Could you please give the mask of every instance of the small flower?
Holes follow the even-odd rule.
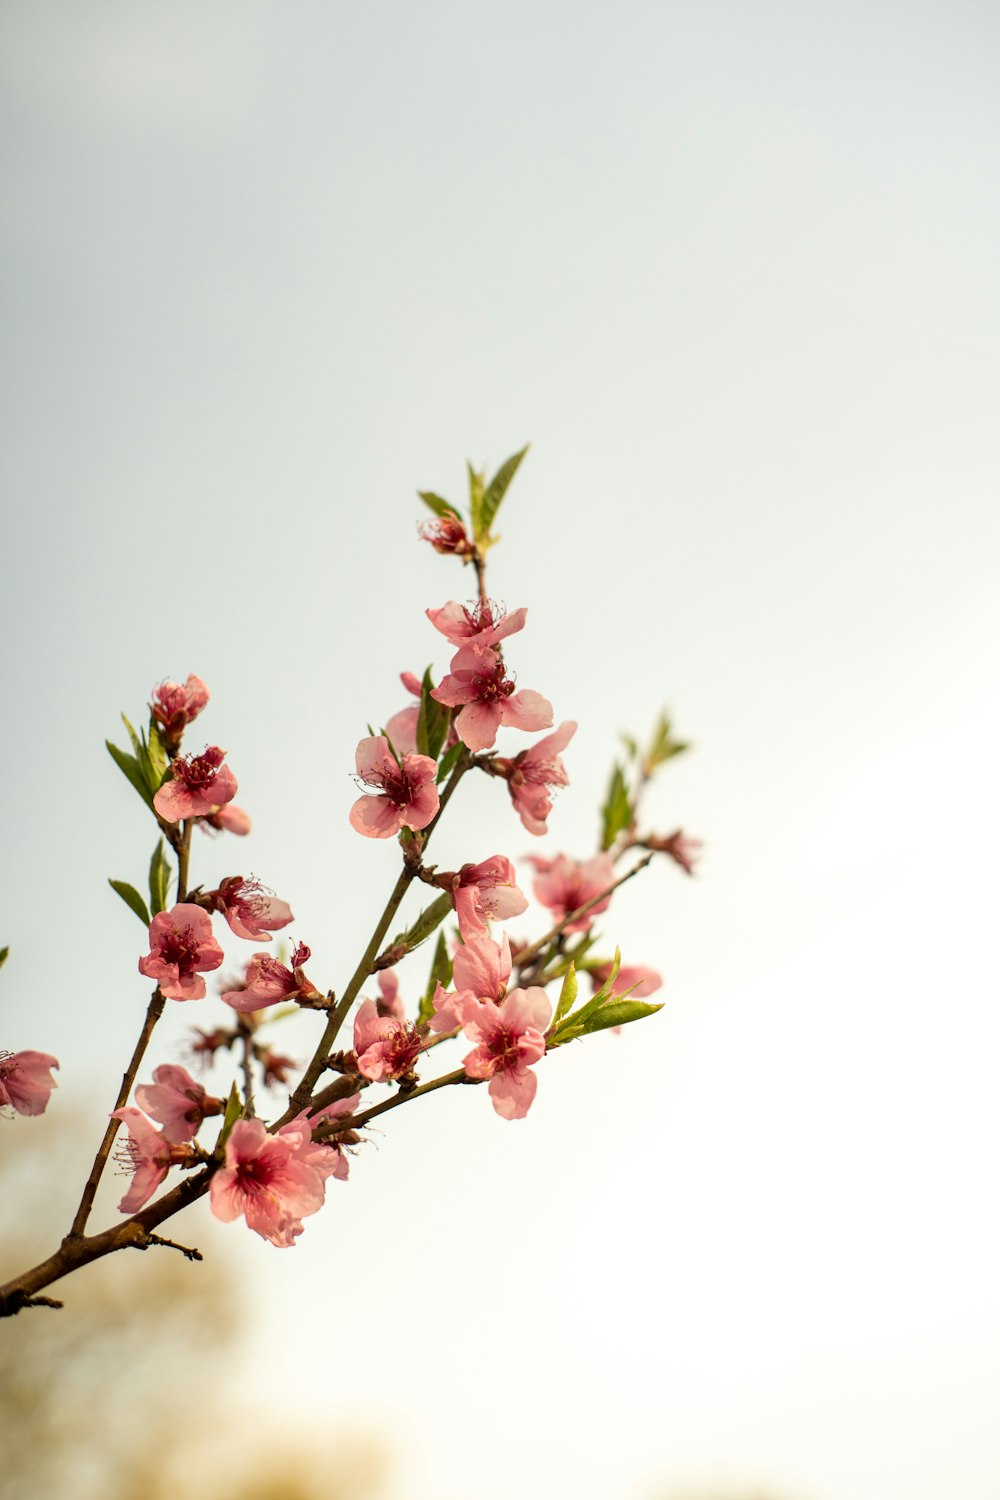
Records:
[[[615,877],[613,857],[608,852],[581,862],[562,854],[551,860],[535,857],[531,861],[540,873],[532,885],[536,898],[553,912],[557,922],[561,922],[569,913],[585,905],[614,883]],[[610,894],[565,928],[567,932],[588,930],[595,916],[607,909],[611,898]]]
[[[467,559],[474,554],[474,546],[459,518],[448,513],[434,520],[429,520],[420,524],[418,528],[421,537],[432,545],[437,552],[444,555],[451,554]]]
[[[293,919],[293,914],[288,904],[267,890],[253,877],[232,876],[223,880],[217,890],[209,894],[206,899],[212,901],[213,909],[220,911],[236,935],[249,940],[267,940],[270,933],[288,925]]]
[[[60,1067],[55,1057],[37,1051],[27,1050],[16,1053],[0,1053],[0,1106],[10,1105],[18,1113],[28,1116],[41,1115],[45,1110],[52,1090],[57,1086],[49,1070]]]
[[[176,823],[189,818],[212,815],[233,799],[237,789],[236,779],[229,767],[224,764],[225,751],[216,746],[210,746],[199,756],[176,757],[170,762],[173,779],[164,783],[156,793],[153,800],[155,809],[165,822]]]
[[[385,735],[361,739],[356,752],[357,775],[367,788],[377,792],[376,796],[362,796],[353,804],[349,815],[352,826],[366,837],[391,838],[404,827],[418,831],[431,822],[439,809],[439,796],[435,782],[437,767],[432,757],[416,754],[404,754],[400,763],[390,753]]]
[[[376,1004],[371,1000],[365,1000],[360,1007],[354,1023],[354,1050],[357,1056],[358,1070],[371,1081],[376,1082],[402,1078],[411,1072],[415,1059],[424,1046],[423,1040],[412,1024],[389,1016],[380,1016]]]
[[[210,696],[209,691],[203,681],[195,675],[189,675],[185,684],[164,680],[153,689],[150,704],[153,716],[159,726],[164,744],[169,751],[175,751],[188,724],[194,720],[206,705]]]
[[[226,831],[239,836],[245,836],[251,831],[252,823],[249,813],[244,809],[230,803],[199,820],[199,826],[206,832]]]
[[[646,848],[667,854],[689,875],[693,875],[696,861],[700,856],[703,845],[702,840],[684,835],[681,829],[668,836],[650,836],[642,841]]]
[[[263,1069],[265,1087],[272,1087],[286,1084],[290,1072],[297,1070],[300,1065],[298,1061],[281,1054],[266,1046],[257,1046],[254,1053]]]
[[[222,992],[221,999],[236,1010],[242,1012],[256,1011],[287,1000],[311,1000],[321,998],[320,993],[306,976],[303,967],[312,954],[306,945],[299,945],[292,956],[292,969],[288,968],[267,952],[254,953],[247,965],[243,987]]]
[[[192,1035],[186,1047],[186,1053],[194,1062],[204,1068],[209,1067],[214,1060],[215,1052],[221,1048],[229,1048],[238,1035],[237,1030],[221,1028],[208,1029],[195,1026],[191,1028]]]
[[[467,607],[453,601],[438,609],[426,609],[426,615],[431,622],[455,648],[471,648],[479,651],[496,646],[499,642],[522,629],[526,621],[527,609],[522,607],[508,614],[494,601],[484,598]]]
[[[551,1018],[551,1006],[545,991],[539,987],[510,990],[501,1006],[487,1000],[467,1002],[463,1008],[462,1020],[466,1035],[479,1045],[463,1059],[466,1073],[470,1078],[490,1079],[489,1092],[496,1112],[506,1119],[520,1119],[527,1114],[537,1090],[537,1079],[530,1067],[545,1054],[546,1046],[544,1031]]]
[[[136,1102],[147,1115],[161,1124],[164,1139],[173,1144],[194,1139],[205,1117],[224,1113],[225,1105],[222,1099],[208,1095],[203,1087],[193,1079],[186,1069],[179,1065],[163,1064],[153,1071],[153,1085],[139,1085],[135,1091]]]
[[[348,1179],[349,1163],[342,1145],[361,1139],[352,1132],[326,1135],[322,1141],[313,1141],[313,1131],[327,1121],[351,1116],[359,1106],[361,1097],[358,1092],[346,1098],[336,1101],[310,1116],[308,1110],[304,1110],[293,1120],[279,1130],[278,1134],[285,1138],[299,1137],[299,1143],[296,1148],[296,1160],[313,1167],[325,1181],[329,1176],[342,1181]]]
[[[405,1020],[405,1009],[399,994],[399,981],[395,973],[390,970],[385,970],[378,973],[377,982],[381,997],[375,1002],[378,1016],[393,1018],[400,1021]]]
[[[538,836],[547,834],[547,819],[552,809],[549,787],[567,785],[569,780],[560,756],[578,727],[575,721],[565,721],[558,729],[512,759],[497,759],[498,772],[506,778],[514,807],[527,831]]]
[[[455,721],[455,728],[460,738],[470,750],[479,751],[492,748],[501,724],[531,732],[549,726],[552,722],[552,706],[542,695],[531,690],[515,691],[515,682],[507,677],[505,665],[497,650],[466,647],[457,652],[452,661],[450,671],[430,695],[445,706],[462,708]]]
[[[504,856],[496,855],[477,864],[464,864],[452,879],[451,891],[461,933],[466,940],[477,933],[486,933],[486,919],[504,920],[521,913],[527,909],[527,899],[517,886],[515,870],[511,861]]]
[[[149,929],[150,954],[139,959],[139,972],[157,981],[164,997],[185,1001],[203,998],[206,992],[205,982],[198,974],[219,968],[224,959],[223,951],[212,935],[211,919],[205,911],[192,903],[181,903],[154,917]]]
[[[259,1119],[245,1119],[236,1121],[227,1139],[224,1164],[212,1177],[210,1193],[212,1212],[223,1221],[231,1221],[242,1215],[250,1228],[276,1246],[289,1248],[303,1228],[302,1219],[320,1210],[325,1198],[325,1180],[310,1157],[301,1126],[271,1135]]]
[[[170,1142],[164,1132],[156,1131],[140,1110],[131,1106],[126,1106],[112,1113],[111,1118],[123,1121],[127,1126],[129,1138],[118,1158],[129,1172],[133,1172],[133,1182],[118,1206],[121,1213],[134,1214],[146,1204],[165,1177],[170,1165],[195,1160],[194,1150],[189,1146]]]

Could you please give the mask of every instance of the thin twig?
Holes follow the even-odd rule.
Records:
[[[653,852],[649,852],[631,869],[585,903],[567,914],[546,934],[534,943],[516,953],[516,967],[521,971],[574,923],[611,895],[617,889],[631,879],[649,864],[653,857]],[[544,962],[538,969],[540,973],[545,967]]]

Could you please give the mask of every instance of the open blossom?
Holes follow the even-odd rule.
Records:
[[[357,1057],[358,1070],[371,1081],[378,1082],[403,1077],[411,1071],[415,1060],[423,1047],[423,1040],[412,1024],[391,1016],[379,1015],[375,1002],[369,999],[360,1006],[354,1025],[354,1050]]]
[[[211,1210],[220,1219],[229,1222],[243,1215],[248,1227],[276,1246],[288,1248],[302,1231],[302,1219],[322,1208],[325,1195],[325,1176],[311,1150],[311,1132],[293,1120],[283,1133],[270,1134],[259,1119],[245,1119],[236,1121],[226,1142],[224,1165],[213,1175],[210,1188]],[[336,1175],[334,1162],[329,1175]]]
[[[460,738],[469,749],[477,751],[492,748],[501,724],[531,732],[551,726],[553,720],[551,704],[540,694],[531,690],[515,691],[515,682],[507,677],[505,665],[498,652],[490,648],[463,647],[453,658],[450,671],[430,695],[445,706],[462,708],[455,721],[455,728]]]
[[[222,1099],[208,1095],[203,1087],[180,1065],[164,1064],[153,1071],[153,1084],[138,1086],[135,1091],[136,1102],[147,1115],[161,1124],[164,1138],[172,1144],[190,1140],[195,1137],[205,1117],[223,1113],[225,1106]]]
[[[421,523],[418,528],[421,537],[429,542],[437,552],[444,555],[451,554],[467,559],[474,554],[474,546],[468,535],[462,522],[459,518],[448,513],[438,518]]]
[[[224,764],[225,751],[216,746],[210,746],[199,756],[174,757],[171,764],[173,779],[164,783],[156,793],[153,800],[156,811],[166,822],[175,823],[190,818],[210,815],[232,800],[237,790],[236,779],[229,767]]]
[[[239,836],[245,836],[251,831],[252,821],[248,811],[230,803],[199,820],[199,827],[206,832],[227,831]]]
[[[0,1053],[0,1106],[11,1106],[19,1114],[36,1117],[44,1112],[52,1090],[57,1086],[49,1070],[60,1067],[54,1056],[31,1050],[14,1053]]]
[[[516,885],[516,875],[512,862],[504,856],[496,855],[477,864],[464,864],[454,876],[450,887],[462,937],[466,939],[478,932],[486,932],[486,919],[504,920],[521,913],[527,908],[527,899]]]
[[[522,629],[526,621],[527,609],[523,607],[508,613],[494,601],[485,599],[466,607],[453,600],[441,608],[425,610],[428,618],[455,648],[472,648],[479,651],[493,647],[506,638]]]
[[[379,794],[374,796],[364,795],[353,804],[349,815],[352,826],[366,837],[391,838],[404,827],[418,831],[431,822],[439,809],[439,796],[435,781],[437,766],[430,756],[404,753],[401,764],[391,755],[385,735],[361,739],[356,752],[357,775],[365,785]]]
[[[206,991],[205,983],[199,974],[219,968],[224,959],[223,951],[212,935],[211,919],[205,911],[192,903],[181,903],[154,917],[149,929],[150,953],[139,960],[139,972],[157,981],[161,992],[166,997],[184,1001],[204,998]]]
[[[195,1159],[191,1146],[171,1142],[164,1132],[155,1130],[138,1107],[126,1106],[112,1113],[111,1118],[121,1120],[126,1124],[129,1138],[119,1157],[126,1169],[134,1174],[132,1183],[119,1205],[119,1213],[134,1214],[146,1204],[165,1177],[170,1166]]]
[[[559,754],[569,742],[578,727],[576,721],[565,721],[554,732],[511,759],[497,759],[497,768],[507,781],[513,805],[527,831],[538,836],[547,834],[547,819],[552,809],[549,787],[567,785],[569,780]]]
[[[544,1032],[551,1018],[551,1005],[544,990],[537,987],[510,990],[501,1006],[489,1000],[470,1000],[463,1005],[461,1019],[467,1036],[478,1045],[462,1061],[468,1077],[490,1080],[489,1091],[496,1112],[506,1119],[523,1118],[527,1113],[537,1090],[537,1079],[530,1067],[545,1054],[546,1046]]]
[[[559,855],[553,860],[534,857],[532,862],[540,873],[532,885],[538,900],[552,911],[558,923],[571,912],[586,904],[615,882],[614,862],[610,853],[602,853],[586,861],[577,861],[565,855]],[[611,899],[610,894],[565,928],[566,932],[585,931],[591,926],[594,917],[608,908]]]
[[[174,750],[179,743],[186,726],[196,718],[207,704],[210,695],[206,685],[200,678],[191,674],[184,684],[165,680],[153,688],[150,705],[153,716],[160,728],[164,743],[169,750]]]
[[[254,878],[244,879],[241,875],[224,879],[217,890],[210,895],[214,908],[223,914],[231,929],[237,936],[251,940],[268,939],[270,933],[288,925],[294,918],[289,905],[269,892]]]
[[[632,998],[644,998],[654,993],[661,988],[663,982],[662,977],[658,972],[646,966],[638,965],[628,966],[622,965],[615,980],[613,992],[613,997],[618,998],[629,991]],[[595,993],[609,981],[613,964],[609,961],[588,969]]]
[[[467,1000],[477,1001],[487,999],[498,1002],[505,996],[512,966],[510,946],[507,935],[503,934],[500,944],[494,941],[484,931],[472,935],[456,949],[453,966],[454,991],[445,991],[438,983],[434,997],[434,1012],[429,1021],[430,1029],[436,1032],[451,1031],[461,1023],[463,1007]]]
[[[267,952],[255,953],[248,962],[243,987],[223,992],[220,998],[240,1013],[256,1011],[284,1001],[311,1000],[321,998],[320,993],[306,976],[303,967],[312,954],[307,946],[300,944],[292,954],[292,967],[288,968]]]

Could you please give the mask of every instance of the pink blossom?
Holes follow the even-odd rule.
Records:
[[[505,665],[499,653],[489,648],[481,650],[466,647],[458,651],[452,661],[450,672],[432,692],[432,697],[449,707],[462,707],[454,723],[457,734],[470,750],[477,751],[492,748],[501,724],[532,732],[552,724],[552,706],[542,695],[531,690],[515,691],[514,681],[506,676]]]
[[[126,1106],[112,1113],[111,1118],[123,1121],[127,1127],[129,1138],[118,1157],[133,1175],[133,1182],[118,1206],[120,1213],[134,1214],[146,1204],[165,1177],[170,1165],[195,1160],[191,1146],[172,1143],[163,1132],[155,1130],[140,1110],[131,1106]]]
[[[453,554],[466,559],[472,556],[475,549],[460,519],[449,513],[438,518],[421,523],[418,528],[421,537],[429,542],[439,554]]]
[[[14,1053],[0,1053],[0,1106],[10,1105],[18,1113],[28,1116],[41,1115],[45,1110],[52,1090],[57,1086],[49,1070],[60,1067],[58,1061],[51,1055],[31,1050]]]
[[[547,834],[547,819],[552,809],[549,787],[567,785],[569,780],[559,753],[565,748],[578,727],[575,721],[565,721],[558,729],[512,759],[498,759],[496,763],[499,772],[506,778],[514,807],[527,831],[536,835]]]
[[[245,836],[251,831],[252,823],[250,816],[245,809],[230,803],[201,819],[199,825],[205,832],[214,831],[226,831],[239,836]]]
[[[544,1032],[551,1018],[551,1006],[545,991],[538,987],[512,989],[500,1007],[489,1000],[467,1002],[463,1007],[462,1020],[466,1035],[478,1045],[464,1059],[464,1068],[468,1077],[490,1080],[489,1092],[496,1112],[506,1119],[523,1118],[528,1112],[537,1088],[537,1078],[529,1068],[544,1055],[546,1048]]]
[[[484,599],[466,607],[453,600],[441,608],[425,610],[428,618],[455,648],[471,648],[479,651],[496,646],[499,642],[522,629],[526,621],[527,609],[522,607],[508,614],[495,601]]]
[[[297,1070],[301,1065],[298,1061],[264,1046],[259,1046],[256,1050],[256,1056],[263,1069],[265,1087],[271,1087],[286,1084],[290,1072]]]
[[[154,917],[149,929],[150,953],[138,961],[140,973],[157,981],[161,992],[166,997],[184,1001],[203,998],[206,992],[205,982],[198,974],[219,968],[224,959],[223,951],[212,935],[211,919],[205,911],[192,903],[181,903]]]
[[[286,926],[294,919],[289,905],[269,892],[253,877],[232,876],[223,880],[218,889],[205,899],[212,900],[214,909],[223,914],[231,929],[237,936],[251,940],[268,939],[270,933]]]
[[[401,1021],[405,1019],[405,1009],[399,994],[399,980],[391,969],[378,972],[377,982],[381,997],[375,1002],[379,1017],[389,1017]]]
[[[552,911],[557,922],[561,922],[569,913],[586,904],[615,882],[614,860],[610,853],[602,853],[586,861],[576,861],[565,855],[560,855],[553,860],[535,857],[531,861],[540,873],[532,885],[538,900]],[[595,916],[607,909],[611,899],[610,894],[565,928],[567,932],[588,930]]]
[[[516,885],[516,875],[512,862],[504,856],[496,855],[477,864],[464,864],[453,878],[451,886],[453,900],[462,936],[466,939],[478,932],[486,932],[486,919],[504,920],[521,913],[527,908],[527,899]]]
[[[301,1219],[320,1210],[325,1198],[324,1178],[306,1145],[301,1126],[285,1133],[269,1134],[261,1120],[245,1119],[236,1121],[227,1139],[224,1164],[212,1177],[210,1192],[212,1212],[227,1223],[242,1215],[250,1228],[276,1246],[289,1248],[303,1228]]]
[[[684,835],[681,829],[668,836],[651,836],[643,841],[648,849],[666,853],[689,875],[693,875],[696,861],[700,856],[703,845],[702,840]]]
[[[391,838],[404,827],[418,831],[431,822],[439,809],[439,796],[435,781],[437,766],[432,757],[416,754],[404,754],[400,764],[392,756],[385,736],[373,736],[361,740],[356,751],[357,776],[367,787],[377,791],[378,796],[363,796],[354,803],[349,814],[352,826],[366,837]]]
[[[485,931],[471,935],[456,951],[453,966],[455,990],[450,993],[437,984],[434,997],[434,1012],[429,1021],[430,1029],[438,1033],[452,1030],[462,1022],[463,1007],[467,1001],[477,1002],[483,998],[498,1002],[504,998],[512,967],[509,941],[505,933],[499,944],[492,940]]]
[[[237,782],[230,768],[223,763],[225,752],[217,746],[210,746],[199,756],[175,757],[171,763],[172,780],[163,783],[153,798],[155,810],[166,822],[176,823],[189,818],[215,814],[221,806],[231,801],[237,791]]]
[[[193,1079],[186,1069],[179,1065],[163,1064],[153,1071],[153,1085],[139,1085],[135,1091],[136,1102],[147,1115],[162,1124],[164,1140],[175,1143],[191,1140],[196,1136],[205,1117],[223,1113],[225,1106],[222,1099],[208,1095],[203,1087]]]
[[[236,1030],[221,1028],[207,1029],[195,1026],[191,1028],[192,1035],[186,1047],[187,1055],[197,1064],[203,1067],[209,1067],[214,1060],[215,1052],[221,1048],[230,1048],[238,1033]]]
[[[248,962],[243,987],[221,993],[222,1000],[239,1012],[257,1011],[281,1002],[320,999],[320,993],[305,975],[303,966],[311,956],[311,951],[306,945],[299,945],[292,956],[292,969],[288,968],[267,952],[255,953]]]
[[[191,674],[184,684],[165,680],[153,688],[150,705],[153,716],[160,728],[164,743],[169,751],[176,748],[187,725],[194,720],[207,704],[210,695],[206,685],[200,678]]]
[[[346,1181],[349,1171],[349,1163],[342,1144],[359,1139],[352,1131],[340,1135],[325,1135],[323,1141],[313,1141],[313,1131],[328,1121],[351,1116],[358,1108],[361,1098],[358,1092],[348,1097],[334,1102],[310,1116],[308,1109],[303,1111],[292,1121],[280,1128],[278,1135],[291,1139],[297,1136],[296,1160],[315,1169],[324,1181],[330,1177]]]
[[[630,997],[645,998],[658,990],[663,984],[662,976],[650,967],[638,965],[628,966],[620,966],[614,985],[613,998],[619,998],[626,992],[630,992]],[[591,967],[589,971],[595,993],[609,981],[613,965],[611,961]]]
[[[412,1024],[389,1016],[379,1016],[376,1004],[371,1000],[365,1000],[358,1010],[354,1025],[354,1050],[357,1056],[358,1070],[371,1081],[377,1082],[400,1078],[410,1073],[415,1059],[423,1048],[423,1040]]]

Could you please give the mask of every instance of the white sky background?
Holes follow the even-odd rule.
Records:
[[[104,878],[141,879],[153,839],[101,743],[160,677],[199,672],[214,690],[202,737],[226,746],[256,830],[248,842],[200,844],[196,880],[251,868],[292,903],[319,981],[341,987],[395,873],[393,847],[359,840],[346,823],[356,738],[404,703],[394,674],[448,661],[421,610],[472,591],[471,577],[415,541],[418,485],[461,499],[465,456],[492,468],[529,438],[534,446],[504,508],[491,586],[530,620],[508,654],[520,678],[581,724],[548,842],[533,846],[494,785],[477,787],[436,850],[440,862],[592,847],[593,811],[620,728],[644,729],[665,702],[697,752],[665,773],[649,812],[708,840],[701,880],[660,868],[627,889],[603,930],[667,977],[660,1018],[547,1061],[528,1121],[501,1123],[483,1095],[436,1096],[392,1117],[292,1253],[279,1253],[233,1227],[212,1243],[260,1276],[251,1367],[277,1431],[283,1405],[330,1431],[342,1417],[382,1430],[408,1456],[398,1484],[408,1500],[653,1496],[681,1483],[767,1481],[804,1500],[996,1499],[1000,1464],[993,1427],[1000,1338],[996,1196],[996,757],[1000,715],[997,593],[997,10],[988,4],[78,5],[30,0],[0,10],[5,682],[3,849],[4,1044],[56,1051],[64,1087],[92,1085],[95,1139],[149,993],[135,966],[141,933]],[[156,1059],[173,1058],[185,1024],[217,1013],[172,1006]],[[186,1230],[200,1244],[212,1233],[202,1206]]]

